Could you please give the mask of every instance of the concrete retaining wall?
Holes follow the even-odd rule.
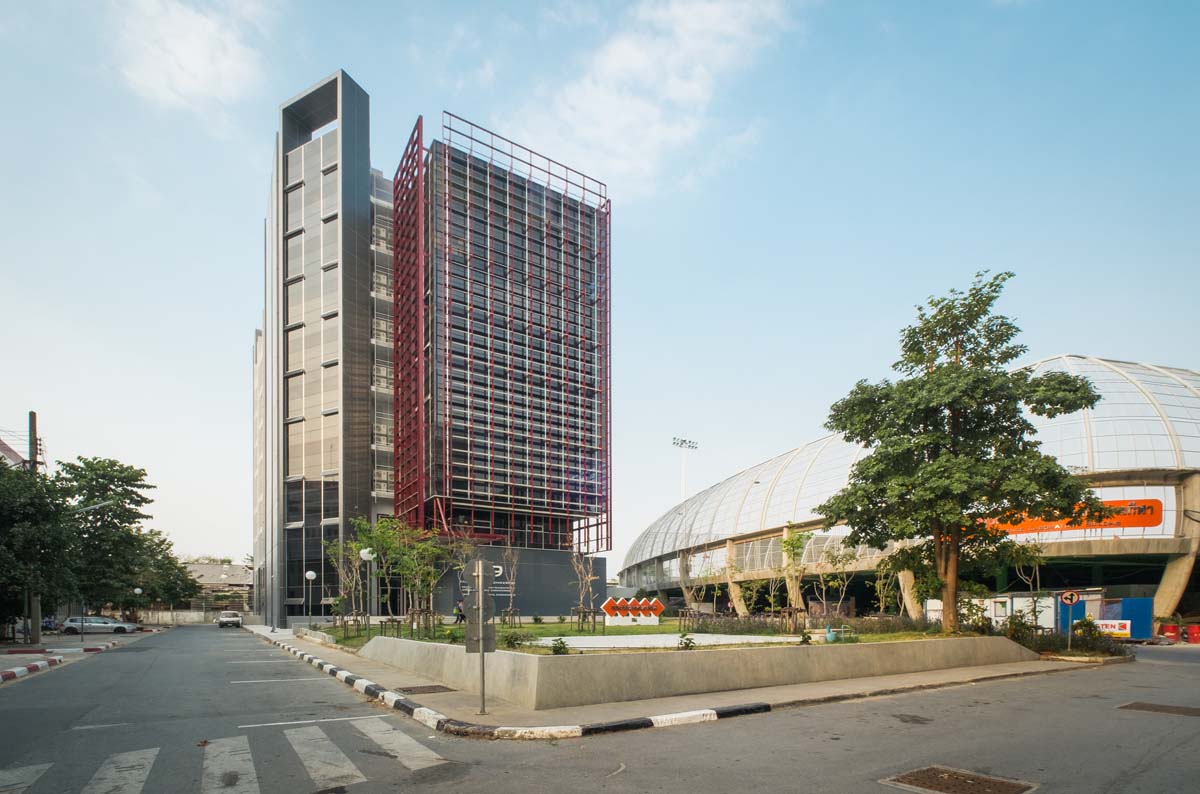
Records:
[[[526,708],[542,709],[831,680],[888,675],[940,669],[1038,660],[1037,654],[1003,637],[979,637],[880,643],[581,655],[541,656],[504,651],[488,655],[488,693]],[[359,655],[442,681],[445,685],[465,691],[478,692],[478,658],[459,646],[378,637],[365,644]]]

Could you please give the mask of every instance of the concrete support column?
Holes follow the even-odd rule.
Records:
[[[734,579],[735,543],[730,538],[726,543],[726,562],[725,569],[729,600],[739,617],[747,617],[749,613],[745,604],[740,586]]]
[[[1176,536],[1190,539],[1189,553],[1172,556],[1168,559],[1159,585],[1155,594],[1153,606],[1154,615],[1171,615],[1176,611],[1191,575],[1200,549],[1200,523],[1186,515],[1184,511],[1200,511],[1200,474],[1192,474],[1181,483],[1177,490],[1176,511],[1177,519]]]
[[[898,581],[905,610],[913,620],[920,620],[924,618],[924,610],[915,593],[915,577],[912,571],[905,570],[898,573]]]

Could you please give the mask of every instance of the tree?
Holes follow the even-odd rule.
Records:
[[[399,519],[388,516],[380,516],[373,526],[368,519],[360,517],[351,519],[355,538],[350,545],[351,555],[361,563],[359,552],[364,549],[370,549],[373,554],[374,575],[382,586],[388,615],[394,619],[395,615],[392,603],[392,593],[395,579],[401,568],[404,551],[401,546],[400,537],[404,533],[401,526],[404,522]]]
[[[839,614],[847,593],[849,585],[855,574],[850,569],[858,557],[854,548],[845,546],[839,547],[832,544],[825,547],[820,564],[816,570],[817,576],[816,584],[825,618],[832,614]],[[832,611],[829,606],[829,597],[830,591],[837,595],[837,599]]]
[[[788,599],[788,606],[796,608],[803,608],[803,580],[806,570],[804,562],[804,553],[812,537],[812,532],[794,532],[790,521],[787,526],[788,531],[782,539],[781,544],[785,573],[785,583]]]
[[[1050,418],[1096,405],[1099,398],[1087,379],[1056,371],[1036,377],[1027,370],[1009,371],[1009,366],[1027,350],[1015,341],[1020,329],[1008,318],[992,311],[1011,272],[988,278],[980,272],[967,292],[952,290],[947,297],[932,297],[917,310],[917,322],[900,333],[901,356],[893,368],[903,376],[897,381],[858,382],[848,395],[833,406],[825,427],[871,450],[853,466],[847,487],[817,508],[828,526],[845,522],[851,529],[849,542],[883,549],[889,541],[922,538],[930,546],[944,606],[943,629],[957,631],[956,611],[960,553],[969,546],[991,547],[1005,536],[1002,526],[1033,517],[1079,525],[1086,518],[1102,517],[1107,511],[1086,485],[1039,449],[1034,429],[1023,411]]]
[[[598,578],[593,571],[594,557],[581,551],[573,551],[570,560],[576,576],[576,582],[578,590],[578,605],[580,609],[580,620],[582,624],[582,609],[591,609],[594,597],[592,590],[592,583]]]
[[[65,601],[74,595],[76,590],[75,572],[69,562],[75,537],[71,527],[65,493],[58,482],[41,474],[19,469],[0,463],[0,600],[19,606],[27,593],[41,596],[46,607]]]
[[[1038,622],[1040,610],[1038,597],[1040,593],[1040,568],[1045,562],[1043,546],[1035,543],[1020,543],[1010,539],[1003,542],[997,550],[1000,562],[1008,567],[1012,567],[1018,578],[1025,583],[1031,594],[1031,612],[1034,624]]]
[[[139,578],[145,565],[146,545],[140,535],[140,522],[151,517],[140,509],[152,502],[146,492],[156,487],[146,481],[146,471],[111,459],[79,457],[76,462],[60,462],[55,481],[76,509],[102,505],[73,515],[72,522],[77,534],[68,559],[76,573],[79,593],[86,603],[94,606],[127,604],[135,587],[143,586]]]
[[[516,615],[515,602],[517,591],[517,583],[521,550],[518,546],[509,545],[503,548],[502,561],[508,574],[509,586],[509,595],[508,618],[512,618]]]

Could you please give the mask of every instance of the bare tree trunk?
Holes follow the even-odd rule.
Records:
[[[935,542],[935,560],[942,585],[941,589],[943,612],[943,631],[949,633],[957,632],[959,628],[957,607],[958,585],[958,535],[959,529],[951,529],[949,537],[945,537],[939,542]],[[944,531],[939,526],[936,530],[935,540]]]

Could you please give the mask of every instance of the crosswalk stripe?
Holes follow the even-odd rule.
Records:
[[[372,717],[351,722],[353,726],[383,749],[393,755],[407,768],[414,771],[445,763],[446,759],[403,732],[393,727],[381,718]]]
[[[0,768],[0,794],[21,794],[34,784],[52,764],[44,764],[4,770]]]
[[[238,736],[209,741],[205,748],[201,784],[201,794],[259,794],[259,787],[250,751],[248,737]]]
[[[328,737],[319,727],[312,726],[303,728],[289,729],[284,732],[318,790],[329,789],[341,786],[346,786],[366,781],[366,779],[350,760]]]
[[[140,794],[160,748],[154,748],[115,754],[109,757],[91,779],[80,794]]]

